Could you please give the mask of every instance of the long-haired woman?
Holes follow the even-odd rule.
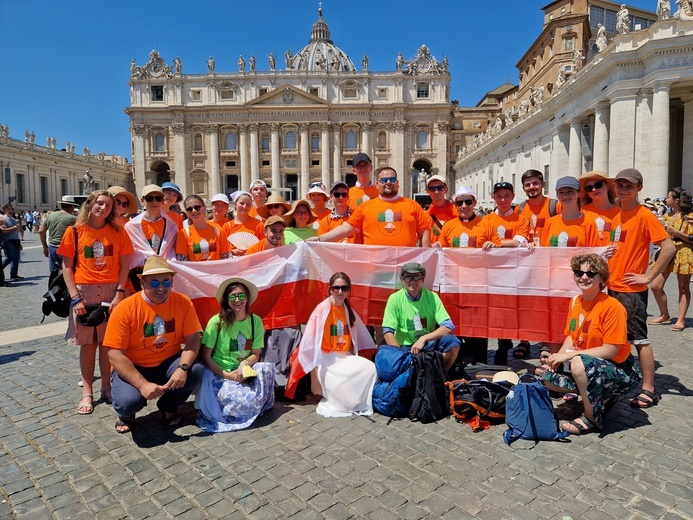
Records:
[[[229,257],[229,247],[225,233],[221,227],[206,219],[206,208],[204,200],[197,195],[191,195],[184,199],[184,209],[188,219],[188,226],[179,231],[176,243],[176,259],[182,261],[200,261],[217,260]]]

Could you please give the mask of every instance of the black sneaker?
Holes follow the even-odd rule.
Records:
[[[9,277],[9,280],[20,280],[25,279],[24,277],[17,275]]]

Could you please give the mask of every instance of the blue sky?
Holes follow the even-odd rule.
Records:
[[[0,123],[9,124],[12,137],[23,140],[24,130],[35,131],[37,144],[45,145],[47,135],[56,137],[59,150],[68,140],[75,143],[77,153],[88,145],[94,155],[100,150],[132,158],[127,117],[123,110],[129,105],[129,63],[134,58],[140,66],[147,62],[149,51],[156,48],[170,65],[177,55],[181,58],[184,73],[205,73],[207,57],[215,57],[217,72],[236,72],[238,55],[256,55],[259,70],[268,70],[266,55],[273,51],[281,66],[285,49],[297,51],[307,44],[317,13],[317,0],[283,0],[211,2],[207,0],[155,2],[124,0],[109,2],[75,0],[67,2],[20,0],[0,0]],[[517,83],[515,64],[542,30],[542,8],[549,0],[491,1],[453,0],[427,3],[419,1],[324,0],[323,9],[334,43],[350,56],[359,69],[362,55],[368,54],[370,71],[394,71],[396,54],[401,51],[406,59],[412,59],[421,45],[425,43],[439,61],[447,55],[452,76],[451,99],[458,99],[463,106],[474,106],[485,93],[507,81]],[[653,10],[657,0],[635,0],[628,4]]]

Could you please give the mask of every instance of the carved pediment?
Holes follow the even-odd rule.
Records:
[[[323,106],[327,107],[328,103],[323,99],[313,95],[301,89],[291,85],[283,85],[248,102],[246,106],[275,106],[279,107],[296,106]]]

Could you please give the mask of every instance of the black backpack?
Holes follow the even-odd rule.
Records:
[[[55,269],[50,272],[48,283],[48,291],[43,295],[44,301],[42,305],[42,310],[43,316],[41,323],[46,319],[44,318],[52,313],[59,317],[64,318],[68,317],[71,309],[71,296],[63,277],[62,269]],[[76,227],[72,226],[75,237],[75,253],[73,265],[73,270],[76,270],[78,257],[77,253],[78,247],[78,233]]]
[[[447,375],[443,354],[436,351],[423,351],[414,356],[414,365],[416,369],[416,381],[414,398],[409,413],[409,418],[423,423],[429,423],[447,417],[450,413],[447,387],[446,389]]]

